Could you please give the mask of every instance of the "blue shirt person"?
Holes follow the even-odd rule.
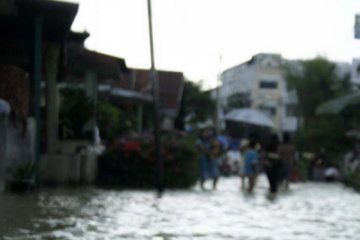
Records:
[[[245,175],[248,179],[249,184],[248,191],[251,192],[252,192],[255,185],[256,175],[257,174],[256,170],[256,166],[258,163],[258,155],[256,149],[256,142],[252,140],[251,140],[249,144],[249,149],[245,152],[244,161],[244,173]]]

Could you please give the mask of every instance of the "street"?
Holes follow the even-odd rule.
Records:
[[[157,198],[155,193],[151,191],[131,191],[107,190],[92,188],[53,189],[27,195],[14,195],[4,194],[0,196],[0,231],[3,239],[169,239],[225,239],[278,240],[347,239],[359,239],[360,231],[360,195],[338,183],[333,184],[321,183],[302,183],[292,184],[289,192],[280,192],[275,200],[270,200],[266,197],[267,183],[264,176],[260,176],[254,194],[250,195],[239,189],[239,178],[225,178],[220,180],[217,191],[201,191],[199,185],[188,191],[167,191],[162,198]],[[210,181],[207,186],[210,189]]]

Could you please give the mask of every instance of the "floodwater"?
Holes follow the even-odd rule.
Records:
[[[238,178],[226,178],[221,180],[216,191],[203,191],[197,186],[190,190],[182,191],[167,191],[162,198],[157,198],[155,193],[151,191],[120,191],[91,188],[47,190],[28,195],[14,195],[6,194],[0,195],[0,233],[1,239],[84,239],[88,240],[97,239],[218,239],[285,240],[302,239],[306,240],[319,239],[359,239],[360,233],[360,195],[340,184],[314,183],[300,183],[291,185],[290,191],[280,193],[274,200],[270,200],[266,197],[267,185],[265,178],[261,176],[254,194],[250,195],[240,190]]]

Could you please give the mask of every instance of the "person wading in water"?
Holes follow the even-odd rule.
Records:
[[[244,158],[244,173],[246,177],[248,180],[249,185],[248,186],[248,190],[250,193],[253,192],[255,185],[257,170],[256,172],[258,161],[258,156],[257,152],[255,148],[256,146],[256,142],[253,140],[251,140],[249,144],[249,148],[246,150]]]
[[[295,156],[296,150],[295,146],[291,143],[290,139],[290,135],[286,132],[283,137],[283,141],[281,145],[278,148],[278,152],[279,156],[282,161],[283,165],[282,164],[282,169],[281,173],[283,182],[284,181],[286,191],[289,187],[289,183],[291,179],[291,175],[293,168],[295,160]]]
[[[266,154],[264,162],[264,169],[269,182],[269,192],[271,197],[274,197],[277,192],[278,188],[278,184],[279,174],[281,166],[281,160],[277,152],[278,148],[279,142],[277,135],[276,136],[275,134],[271,136],[271,140],[266,150]]]

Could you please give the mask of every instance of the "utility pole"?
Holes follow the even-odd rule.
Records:
[[[31,99],[30,106],[31,114],[35,121],[35,142],[34,146],[35,158],[35,180],[38,184],[38,177],[40,158],[40,107],[41,92],[42,68],[42,56],[43,44],[42,40],[43,30],[43,19],[41,16],[37,16],[34,23],[33,49],[33,67],[32,74],[33,76],[31,84]]]
[[[215,126],[217,134],[220,134],[220,120],[219,116],[220,110],[220,96],[221,78],[221,69],[222,55],[219,55],[219,71],[217,76],[216,93],[216,105]]]
[[[153,98],[154,116],[154,120],[155,128],[154,126],[155,142],[155,147],[157,163],[158,170],[157,175],[157,190],[160,197],[164,190],[164,165],[163,160],[160,149],[161,149],[160,122],[159,90],[158,78],[156,73],[154,55],[153,38],[152,19],[152,15],[151,0],[147,0],[148,15],[149,33],[150,48],[151,64],[150,78],[152,85]]]

